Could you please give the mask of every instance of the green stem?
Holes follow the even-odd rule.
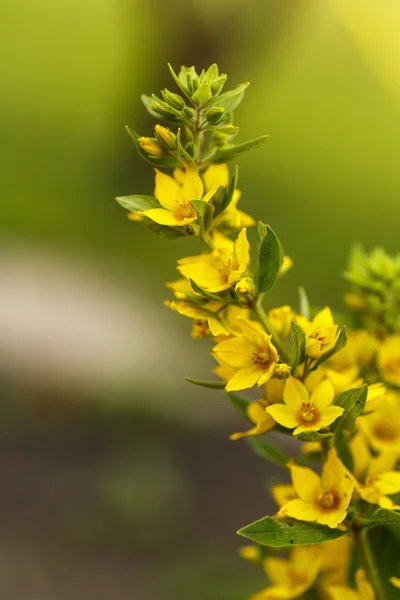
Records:
[[[367,580],[371,585],[375,594],[375,600],[386,600],[386,596],[380,579],[379,572],[369,545],[367,537],[367,529],[365,528],[355,532],[355,538],[360,558],[360,561],[366,573]]]
[[[288,363],[290,359],[288,349],[280,339],[272,327],[264,310],[259,302],[254,304],[253,310],[257,318],[267,332],[268,334],[272,336],[272,341],[274,345],[278,351],[280,357],[284,362]]]

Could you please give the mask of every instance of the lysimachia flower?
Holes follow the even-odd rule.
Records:
[[[320,561],[317,551],[311,547],[300,547],[293,548],[288,559],[273,557],[265,559],[263,565],[266,575],[273,585],[252,596],[250,600],[271,600],[284,599],[289,600],[298,598],[304,594],[314,583],[320,571]]]
[[[273,418],[265,412],[266,407],[277,402],[280,402],[282,398],[283,380],[271,379],[265,383],[265,398],[255,401],[249,402],[247,407],[246,414],[247,417],[255,426],[243,432],[236,432],[230,435],[230,440],[237,440],[249,436],[260,435],[267,432],[275,426],[275,422]]]
[[[348,583],[350,557],[350,553],[353,547],[353,542],[351,536],[343,536],[338,539],[323,543],[316,546],[321,563],[320,567],[322,576],[319,583],[321,589],[325,590],[327,586],[338,585],[347,585]]]
[[[400,457],[400,413],[399,409],[400,395],[393,392],[388,392],[385,396],[385,400],[380,405],[378,409],[371,413],[360,416],[357,420],[357,424],[361,433],[364,435],[366,441],[372,448],[378,452],[388,452]]]
[[[298,496],[292,484],[279,484],[271,487],[271,493],[274,500],[279,507],[281,507],[291,500],[298,498]]]
[[[327,379],[318,385],[310,395],[305,385],[295,378],[291,377],[286,381],[283,393],[284,404],[276,404],[266,409],[276,422],[290,429],[294,429],[294,435],[307,431],[317,431],[329,425],[344,412],[343,408],[332,405],[334,400],[334,389],[331,383]]]
[[[153,208],[142,212],[141,214],[159,224],[167,226],[185,226],[197,220],[196,214],[190,203],[191,200],[200,200],[208,203],[216,190],[212,188],[204,196],[204,187],[201,178],[195,169],[189,167],[184,171],[180,169],[175,169],[172,177],[156,169],[154,197],[159,201],[161,208]]]
[[[294,317],[294,312],[290,306],[285,305],[269,310],[268,313],[268,319],[274,332],[278,335],[280,339],[285,340],[289,336],[291,329],[291,323]]]
[[[271,335],[268,335],[259,323],[248,319],[238,318],[241,334],[221,342],[214,347],[213,354],[217,361],[232,368],[234,374],[227,382],[225,389],[229,392],[251,388],[256,384],[260,386],[264,384],[272,377],[278,358],[277,350],[271,341]]]
[[[355,579],[357,588],[356,590],[347,586],[339,585],[330,586],[326,588],[329,600],[375,600],[375,595],[372,586],[367,580],[363,569],[359,569],[356,573]]]
[[[377,504],[383,508],[392,509],[395,503],[387,496],[400,493],[400,472],[394,469],[397,462],[397,456],[392,453],[386,452],[377,456],[373,457],[363,436],[357,433],[352,439],[350,443],[350,447],[353,455],[354,465],[353,471],[354,475],[355,488],[362,499],[367,502],[373,504]]]
[[[240,189],[235,189],[232,199],[229,205],[214,221],[214,226],[223,230],[231,230],[254,226],[256,221],[249,215],[237,209],[237,205],[241,195]],[[229,183],[229,171],[226,164],[216,164],[209,166],[203,175],[206,192],[217,189],[222,186],[227,187]]]
[[[298,495],[298,499],[291,500],[280,509],[277,517],[290,517],[303,521],[315,522],[326,525],[335,529],[345,518],[355,484],[347,475],[343,464],[337,456],[336,450],[332,448],[329,452],[320,477],[311,469],[291,464],[290,468],[293,486]]]
[[[400,577],[398,577],[392,576],[394,577],[390,577],[389,581],[395,588],[399,588],[400,590]]]
[[[178,261],[178,269],[181,274],[188,279],[192,279],[198,286],[208,292],[213,293],[221,292],[230,288],[235,284],[243,277],[249,266],[250,261],[249,246],[246,235],[246,230],[244,227],[239,234],[235,242],[231,242],[229,246],[214,249],[211,253],[206,253],[199,255],[185,258]]]
[[[331,311],[327,306],[315,316],[311,322],[301,316],[297,316],[296,319],[297,324],[303,329],[306,337],[306,352],[308,356],[315,359],[319,358],[334,346],[337,338],[338,328],[334,321]]]
[[[400,387],[400,334],[387,337],[380,347],[378,354],[378,368],[384,380],[388,383],[396,387]]]

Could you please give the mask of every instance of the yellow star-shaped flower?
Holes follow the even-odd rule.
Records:
[[[276,404],[265,409],[273,418],[278,423],[290,429],[295,428],[293,434],[296,435],[302,432],[311,431],[317,431],[329,425],[344,412],[343,408],[336,406],[332,406],[334,399],[334,389],[329,380],[325,380],[317,386],[310,395],[305,385],[295,378],[291,376],[286,382],[283,392],[283,396],[284,404]]]

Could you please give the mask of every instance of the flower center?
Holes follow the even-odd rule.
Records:
[[[177,220],[178,221],[182,221],[186,218],[193,218],[196,216],[194,211],[190,203],[185,200],[181,201],[177,201],[177,206],[174,212],[174,215]]]
[[[298,421],[303,424],[313,424],[319,421],[319,413],[313,402],[308,401],[301,404],[299,416]]]
[[[387,360],[384,364],[384,370],[390,374],[400,374],[400,357],[395,357],[394,358]]]
[[[267,366],[269,364],[270,360],[270,354],[268,348],[259,348],[257,351],[253,352],[252,356],[252,360],[255,365]]]
[[[383,421],[377,421],[374,425],[372,430],[374,434],[379,440],[386,441],[393,441],[397,439],[399,435],[399,432],[394,424],[387,420]]]
[[[340,500],[335,490],[329,490],[324,492],[320,492],[317,497],[317,501],[320,508],[325,511],[333,510],[339,506]]]
[[[290,581],[291,586],[295,586],[304,584],[308,582],[308,578],[306,574],[293,570],[289,570],[288,574]]]

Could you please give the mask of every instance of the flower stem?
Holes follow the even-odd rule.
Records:
[[[266,314],[259,301],[253,305],[253,310],[256,316],[259,321],[263,326],[268,334],[272,336],[272,341],[278,352],[282,360],[287,363],[290,358],[288,349],[282,341],[281,341],[271,325]]]
[[[367,537],[367,529],[364,528],[358,531],[355,531],[355,539],[357,546],[361,563],[365,571],[368,582],[371,584],[375,594],[375,600],[386,600],[386,596],[380,579],[379,572],[372,553]]]

